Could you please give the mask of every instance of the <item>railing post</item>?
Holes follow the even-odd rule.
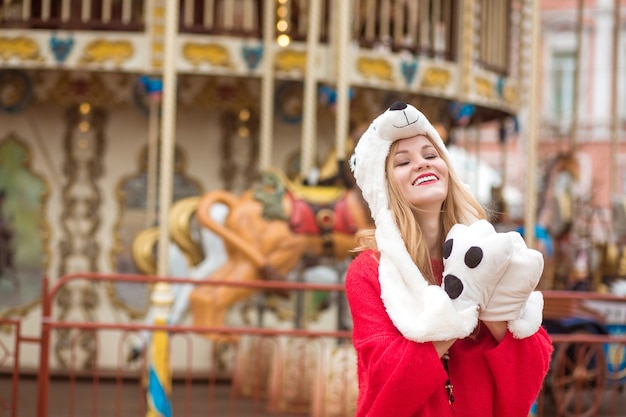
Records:
[[[38,380],[38,390],[37,417],[47,417],[47,413],[49,384],[49,361],[50,331],[49,322],[51,319],[51,303],[48,294],[48,286],[49,284],[47,276],[44,276],[42,282],[42,289],[41,302],[42,306],[41,325],[41,341]]]

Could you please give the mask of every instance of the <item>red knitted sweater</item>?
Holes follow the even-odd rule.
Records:
[[[350,265],[346,277],[346,289],[353,320],[353,342],[357,351],[358,363],[359,395],[356,416],[381,417],[453,417],[527,417],[532,404],[539,392],[548,369],[552,350],[551,340],[543,328],[527,339],[515,339],[509,332],[499,344],[484,325],[476,337],[457,340],[449,351],[449,370],[455,401],[450,405],[445,387],[447,375],[432,343],[418,343],[404,338],[394,325],[387,314],[380,296],[377,255],[371,251],[361,252]],[[437,276],[442,276],[443,263],[435,261],[433,265]]]

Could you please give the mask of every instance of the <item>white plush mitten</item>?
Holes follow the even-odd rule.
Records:
[[[501,279],[484,308],[479,312],[479,319],[485,321],[507,321],[509,329],[515,337],[520,338],[526,337],[537,331],[542,322],[543,298],[541,292],[533,292],[539,282],[543,270],[544,262],[542,254],[535,250],[528,248],[523,239],[517,232],[509,232],[513,237],[514,248],[512,257]]]
[[[497,285],[501,281],[514,253],[514,244],[513,237],[507,233],[497,233],[492,225],[485,220],[479,220],[469,226],[461,224],[454,225],[447,235],[443,250],[444,268],[442,286],[451,299],[456,310],[461,311],[474,306],[478,306],[479,310],[483,312]]]

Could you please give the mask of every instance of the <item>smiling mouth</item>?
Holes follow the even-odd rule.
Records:
[[[438,180],[437,176],[433,175],[435,174],[432,174],[428,175],[422,176],[416,179],[412,185],[415,186],[423,185],[424,184],[434,182]]]

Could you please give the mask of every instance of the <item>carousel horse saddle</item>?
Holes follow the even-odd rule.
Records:
[[[332,232],[336,232],[348,234],[354,234],[358,228],[350,212],[345,195],[326,204],[321,204],[296,198],[290,193],[292,201],[292,211],[289,221],[290,228],[294,233],[303,234],[326,234]]]
[[[261,185],[256,189],[255,198],[263,204],[264,217],[268,219],[281,219],[288,222],[292,231],[299,234],[318,234],[322,235],[337,232],[349,234],[354,234],[358,228],[350,212],[346,197],[346,190],[340,187],[324,186],[309,186],[292,183],[281,171],[274,170],[265,172],[261,179]],[[292,209],[289,217],[282,208],[282,200],[285,195],[290,199]]]

